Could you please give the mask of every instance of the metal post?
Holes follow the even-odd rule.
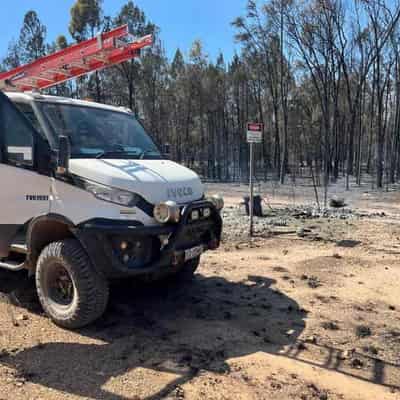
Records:
[[[254,171],[254,144],[250,142],[250,172],[249,176],[250,192],[250,202],[249,206],[250,218],[250,229],[249,233],[251,238],[253,235],[253,228],[254,200],[253,202],[254,193],[253,195],[254,189],[254,181],[253,177]]]

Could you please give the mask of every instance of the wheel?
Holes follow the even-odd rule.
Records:
[[[96,272],[84,250],[77,240],[70,239],[52,243],[44,248],[38,259],[36,273],[36,286],[40,302],[47,315],[58,325],[70,329],[80,328],[94,321],[103,314],[107,305],[109,292],[107,281]]]
[[[169,280],[173,282],[182,283],[189,282],[193,280],[195,272],[199,266],[200,262],[200,257],[197,257],[193,259],[186,262],[185,263],[182,268],[181,268],[174,274],[169,277]]]

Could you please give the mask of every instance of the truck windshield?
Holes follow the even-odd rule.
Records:
[[[91,107],[58,103],[40,102],[39,107],[54,135],[54,143],[58,143],[58,137],[62,135],[69,137],[71,145],[71,158],[87,158],[158,159],[162,158],[159,151],[140,123],[131,114]]]

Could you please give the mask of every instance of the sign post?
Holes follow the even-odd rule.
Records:
[[[249,232],[251,238],[253,236],[253,232],[254,200],[254,143],[262,143],[263,124],[257,123],[247,123],[247,141],[250,146],[250,164],[249,189],[250,193],[249,200],[250,227]]]
[[[249,195],[250,201],[249,207],[250,221],[250,226],[249,233],[252,238],[253,234],[253,228],[254,206],[254,181],[253,177],[254,173],[254,143],[250,141],[250,172],[249,183],[250,197]]]

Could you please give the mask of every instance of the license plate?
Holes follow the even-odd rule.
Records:
[[[203,245],[202,245],[187,249],[189,250],[185,250],[185,261],[187,261],[195,258],[199,256],[203,253],[204,249]]]

